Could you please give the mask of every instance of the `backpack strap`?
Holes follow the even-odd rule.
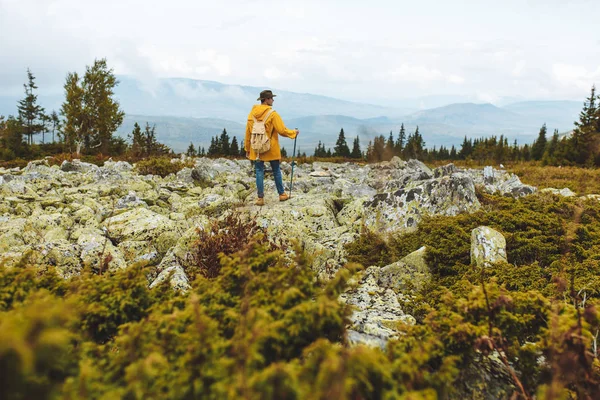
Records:
[[[266,124],[266,122],[271,114],[275,111],[271,108],[263,119],[262,122]],[[268,136],[268,133],[267,136],[269,139],[270,141],[271,137],[272,136]]]
[[[266,122],[268,118],[271,114],[271,113],[275,111],[271,108],[268,112],[265,117],[261,122],[266,123]],[[256,118],[252,114],[253,121],[254,123],[258,122]]]

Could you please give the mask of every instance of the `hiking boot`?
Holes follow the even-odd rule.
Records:
[[[255,201],[255,205],[260,206],[264,206],[265,202],[264,204],[264,198],[257,198],[256,203]]]
[[[290,198],[288,194],[284,192],[283,194],[279,195],[279,201],[286,201]]]

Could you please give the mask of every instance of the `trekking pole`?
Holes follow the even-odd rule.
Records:
[[[292,159],[291,165],[292,165],[291,175],[290,190],[290,199],[292,196],[293,181],[294,165],[295,165],[294,160],[296,148],[296,145],[297,135],[294,140],[294,145]]]

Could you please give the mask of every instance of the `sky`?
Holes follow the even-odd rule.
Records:
[[[61,92],[67,72],[81,72],[96,59],[105,58],[116,74],[134,76],[150,91],[160,77],[181,77],[325,95],[347,100],[392,106],[404,100],[437,96],[498,104],[518,100],[584,100],[593,84],[600,84],[600,1],[594,0],[503,0],[406,1],[304,0],[219,0],[0,0],[0,95],[22,94],[28,67],[36,77],[40,95]]]

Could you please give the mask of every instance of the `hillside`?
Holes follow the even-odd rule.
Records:
[[[546,122],[549,133],[556,129],[563,133],[571,129],[580,109],[579,101],[532,101],[513,103],[500,108],[491,104],[458,103],[416,111],[417,105],[410,107],[387,107],[346,101],[329,97],[274,89],[278,96],[274,105],[290,129],[297,126],[301,131],[301,149],[310,153],[320,140],[327,146],[333,146],[342,127],[349,138],[359,136],[363,147],[377,135],[389,135],[390,130],[396,136],[403,122],[408,133],[413,132],[418,125],[428,147],[460,145],[464,136],[475,137],[504,134],[511,142],[516,138],[520,144],[530,142],[536,137],[542,124]],[[252,86],[228,85],[217,82],[175,78],[141,82],[126,76],[120,76],[116,94],[126,115],[124,123],[118,130],[118,134],[125,137],[131,132],[134,122],[156,124],[159,139],[177,151],[184,151],[191,141],[197,146],[208,146],[211,137],[220,133],[224,128],[241,140],[248,111],[262,88]],[[39,103],[48,111],[60,109],[62,95],[48,96],[40,89]],[[0,96],[0,115],[16,114],[17,97]],[[413,103],[400,102],[405,106]]]

